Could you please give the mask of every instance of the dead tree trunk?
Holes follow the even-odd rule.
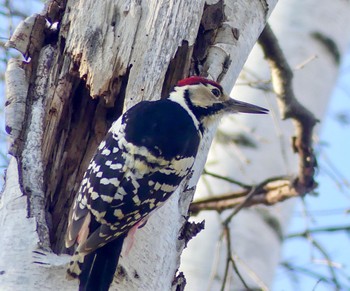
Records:
[[[9,46],[16,48],[28,59],[24,62],[17,60],[10,61],[7,72],[7,130],[11,138],[10,152],[13,156],[7,172],[6,187],[1,199],[0,226],[2,252],[0,256],[0,286],[2,290],[53,290],[74,288],[75,284],[64,280],[64,258],[47,252],[64,253],[63,241],[69,209],[88,163],[96,148],[111,124],[125,109],[142,100],[154,100],[166,97],[176,81],[191,74],[200,74],[222,82],[226,92],[230,90],[250,51],[277,1],[258,1],[249,4],[244,1],[174,1],[143,1],[139,0],[123,1],[79,1],[51,0],[40,15],[33,15],[20,25],[9,42]],[[204,165],[213,134],[209,132],[196,161],[193,176],[149,222],[136,236],[136,243],[129,255],[121,260],[122,269],[118,277],[121,290],[167,290],[182,285],[182,277],[176,275],[179,264],[179,257],[185,245],[185,239],[177,239],[187,230],[184,226],[195,187]],[[35,260],[45,264],[33,264]]]

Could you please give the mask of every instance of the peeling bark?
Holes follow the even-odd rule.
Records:
[[[17,154],[18,148],[22,143],[21,134],[24,122],[26,110],[26,99],[28,91],[29,86],[29,82],[28,78],[24,69],[24,63],[19,60],[11,59],[8,64],[7,69],[5,76],[6,81],[7,85],[6,89],[5,117],[6,122],[5,129],[9,136],[8,153],[14,156]]]
[[[53,0],[48,2],[43,12],[30,18],[40,22],[39,28],[26,29],[27,43],[19,48],[16,39],[11,39],[10,45],[19,49],[29,61],[16,67],[25,71],[21,78],[29,81],[23,90],[21,106],[25,103],[24,118],[16,126],[19,144],[15,149],[19,176],[17,194],[26,198],[19,206],[29,212],[29,218],[22,216],[35,230],[35,237],[25,244],[29,252],[36,251],[37,261],[47,266],[47,272],[32,266],[32,260],[26,255],[23,270],[32,278],[29,283],[20,281],[15,274],[8,274],[0,284],[33,290],[43,286],[41,272],[51,280],[46,289],[57,288],[72,290],[74,284],[63,279],[65,266],[62,258],[46,251],[64,252],[63,242],[68,212],[85,170],[96,148],[111,124],[125,109],[142,100],[155,100],[165,96],[177,80],[195,72],[221,80],[226,90],[230,89],[252,47],[264,25],[266,11],[254,11],[244,2],[219,1],[212,5],[205,5],[204,1],[143,1],[139,0],[121,1],[63,1]],[[127,290],[145,289],[170,290],[173,280],[176,287],[184,284],[181,275],[174,281],[179,264],[179,257],[185,245],[185,240],[178,240],[180,230],[186,220],[189,203],[192,199],[195,187],[203,168],[215,128],[206,135],[194,168],[194,175],[179,190],[165,206],[152,216],[148,224],[136,234],[136,243],[128,256],[123,256],[121,264],[124,276],[118,276],[119,288]],[[200,25],[211,35],[205,43],[204,57],[194,50],[197,40],[202,39]],[[0,227],[6,233],[8,222],[3,220]],[[0,256],[0,267],[6,269],[5,258]],[[11,175],[17,171],[12,166]],[[206,17],[202,17],[204,6]],[[10,235],[3,238],[10,241]],[[277,2],[271,0],[272,7]],[[6,182],[10,183],[12,176]]]

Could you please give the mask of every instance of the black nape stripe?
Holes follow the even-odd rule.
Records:
[[[195,116],[199,123],[199,129],[202,135],[204,132],[204,127],[201,121],[201,120],[200,116],[196,115],[195,109],[194,111],[195,107],[194,105],[190,99],[190,94],[188,89],[187,88],[184,92],[184,98],[187,105],[189,109]]]
[[[203,118],[213,115],[214,115],[220,111],[225,107],[222,103],[214,103],[212,106],[206,107],[195,106],[191,100],[189,90],[185,90],[184,95],[185,101],[189,108],[193,113],[199,122],[200,124],[200,129],[203,134],[204,128],[202,122]]]

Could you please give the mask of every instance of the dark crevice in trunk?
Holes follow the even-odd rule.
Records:
[[[178,49],[174,57],[170,62],[166,73],[163,85],[161,96],[162,99],[167,98],[173,87],[179,80],[189,75],[188,74],[193,48],[191,45],[190,47],[187,40],[183,40],[181,45]]]
[[[126,75],[117,77],[114,82],[118,90],[111,90],[110,94],[114,94],[116,96],[105,96],[105,98],[91,98],[88,88],[83,80],[73,77],[70,81],[76,88],[72,90],[61,116],[56,137],[53,137],[56,141],[52,150],[50,161],[47,165],[46,170],[47,191],[46,192],[48,198],[47,205],[50,221],[50,230],[52,249],[59,254],[65,250],[64,243],[64,239],[69,211],[79,187],[83,175],[98,145],[103,139],[112,123],[121,115],[123,109],[123,105],[130,69],[128,68]],[[116,100],[111,107],[107,106],[105,100],[106,97]]]

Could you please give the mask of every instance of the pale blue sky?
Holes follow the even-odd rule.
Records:
[[[317,190],[320,196],[316,197],[309,196],[305,198],[305,203],[312,216],[308,218],[303,217],[303,205],[299,202],[288,232],[293,233],[304,231],[308,226],[308,229],[337,226],[350,226],[350,185],[344,185],[350,181],[350,156],[349,152],[350,146],[350,124],[341,123],[336,116],[341,112],[350,119],[350,49],[348,55],[344,58],[337,84],[333,93],[326,116],[323,120],[320,138],[321,143],[318,147],[319,154],[318,161],[320,167],[317,179],[319,186]],[[328,253],[332,261],[340,266],[338,277],[342,282],[346,282],[347,290],[350,290],[350,232],[338,232],[334,233],[325,233],[314,235],[315,240],[320,243]],[[329,270],[323,266],[324,257],[312,247],[310,242],[304,239],[291,239],[286,241],[283,250],[284,260],[290,260],[301,267],[310,268],[315,272],[319,272],[329,277]],[[288,281],[285,272],[280,269],[277,273],[273,290],[277,291],[308,290],[327,291],[332,290],[331,285],[320,282],[316,287],[317,280],[304,275],[299,275],[300,284],[298,289]],[[336,175],[337,179],[331,178],[327,172],[334,172],[326,162],[325,155],[328,157],[342,176]],[[348,181],[341,181],[344,177]],[[316,263],[311,263],[312,259]]]

